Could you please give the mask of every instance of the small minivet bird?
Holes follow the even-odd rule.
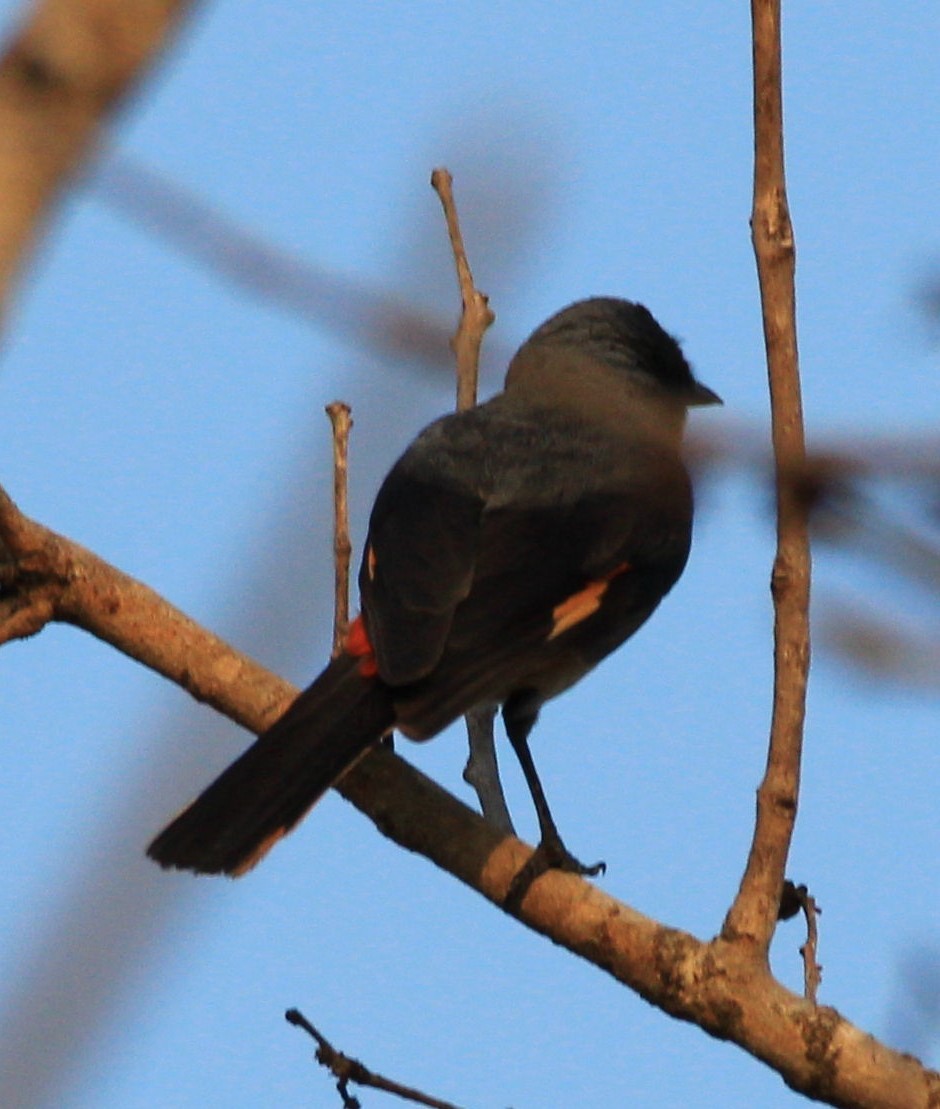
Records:
[[[555,827],[527,743],[542,704],[574,683],[640,628],[680,576],[689,552],[693,506],[689,478],[679,454],[687,407],[720,403],[720,397],[696,380],[677,343],[641,304],[601,296],[571,304],[539,327],[511,359],[502,393],[472,409],[443,417],[422,431],[386,476],[374,504],[359,579],[362,612],[350,627],[343,650],[273,725],[152,842],[147,853],[161,865],[204,873],[244,874],[290,831],[330,786],[392,727],[414,740],[427,740],[477,704],[499,703],[509,740],[517,755],[535,804],[546,865],[593,874],[567,851]]]

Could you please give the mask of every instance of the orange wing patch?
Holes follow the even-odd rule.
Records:
[[[373,546],[370,543],[367,550],[366,559],[367,573],[369,581],[373,581],[374,579],[377,560]]]
[[[598,611],[603,597],[608,590],[610,582],[616,577],[630,569],[629,563],[623,562],[602,578],[589,582],[583,589],[572,595],[554,608],[552,613],[553,625],[547,639],[551,641]]]

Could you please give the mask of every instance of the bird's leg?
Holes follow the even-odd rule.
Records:
[[[585,876],[594,876],[607,870],[603,861],[587,866],[569,852],[561,838],[553,818],[528,745],[528,737],[537,717],[537,711],[518,711],[521,707],[511,698],[504,707],[503,715],[508,737],[517,757],[531,795],[540,827],[540,842],[535,852],[513,880],[507,898],[507,905],[518,905],[531,883],[548,869],[559,869]]]

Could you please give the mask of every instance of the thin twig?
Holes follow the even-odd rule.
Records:
[[[806,466],[796,335],[795,302],[795,248],[785,189],[779,0],[752,0],[755,152],[754,197],[751,228],[759,278],[771,401],[777,508],[777,550],[772,577],[774,608],[774,697],[767,768],[758,793],[755,832],[739,892],[725,919],[722,934],[725,939],[749,938],[761,955],[766,955],[776,923],[788,852],[797,810],[806,689],[810,655],[808,622],[810,566],[806,504],[786,475]]]
[[[476,405],[480,350],[485,332],[495,319],[486,295],[475,287],[461,232],[453,191],[453,177],[445,167],[432,171],[431,182],[442,204],[454,259],[462,305],[461,317],[451,343],[456,359],[456,407],[459,412]],[[499,776],[494,733],[496,705],[481,705],[465,715],[469,752],[462,779],[476,792],[485,819],[507,834],[513,834],[514,830]]]
[[[446,168],[437,168],[432,172],[431,183],[440,199],[444,212],[455,263],[462,302],[462,311],[458,328],[451,342],[457,361],[457,408],[460,412],[476,404],[479,358],[484,333],[496,318],[489,306],[487,296],[475,287],[460,229],[452,188],[452,176]]]
[[[360,1062],[336,1050],[326,1038],[296,1009],[290,1009],[285,1014],[285,1018],[289,1023],[306,1031],[317,1043],[316,1060],[330,1070],[337,1079],[337,1086],[343,1101],[344,1109],[359,1109],[359,1100],[349,1094],[347,1087],[349,1082],[378,1089],[432,1109],[459,1109],[455,1105],[427,1095],[418,1090],[400,1084],[368,1069]]]
[[[335,577],[333,639],[332,656],[336,657],[341,652],[349,621],[349,580],[352,549],[349,530],[348,501],[348,449],[349,433],[352,426],[351,409],[345,402],[336,401],[326,406],[325,410],[331,422],[333,434],[334,568]]]

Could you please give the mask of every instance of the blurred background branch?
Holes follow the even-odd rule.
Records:
[[[0,56],[0,251],[0,307],[8,303],[15,279],[19,276],[64,187],[101,139],[102,129],[168,43],[191,4],[188,0],[160,0],[128,4],[126,0],[41,0],[30,9]]]

